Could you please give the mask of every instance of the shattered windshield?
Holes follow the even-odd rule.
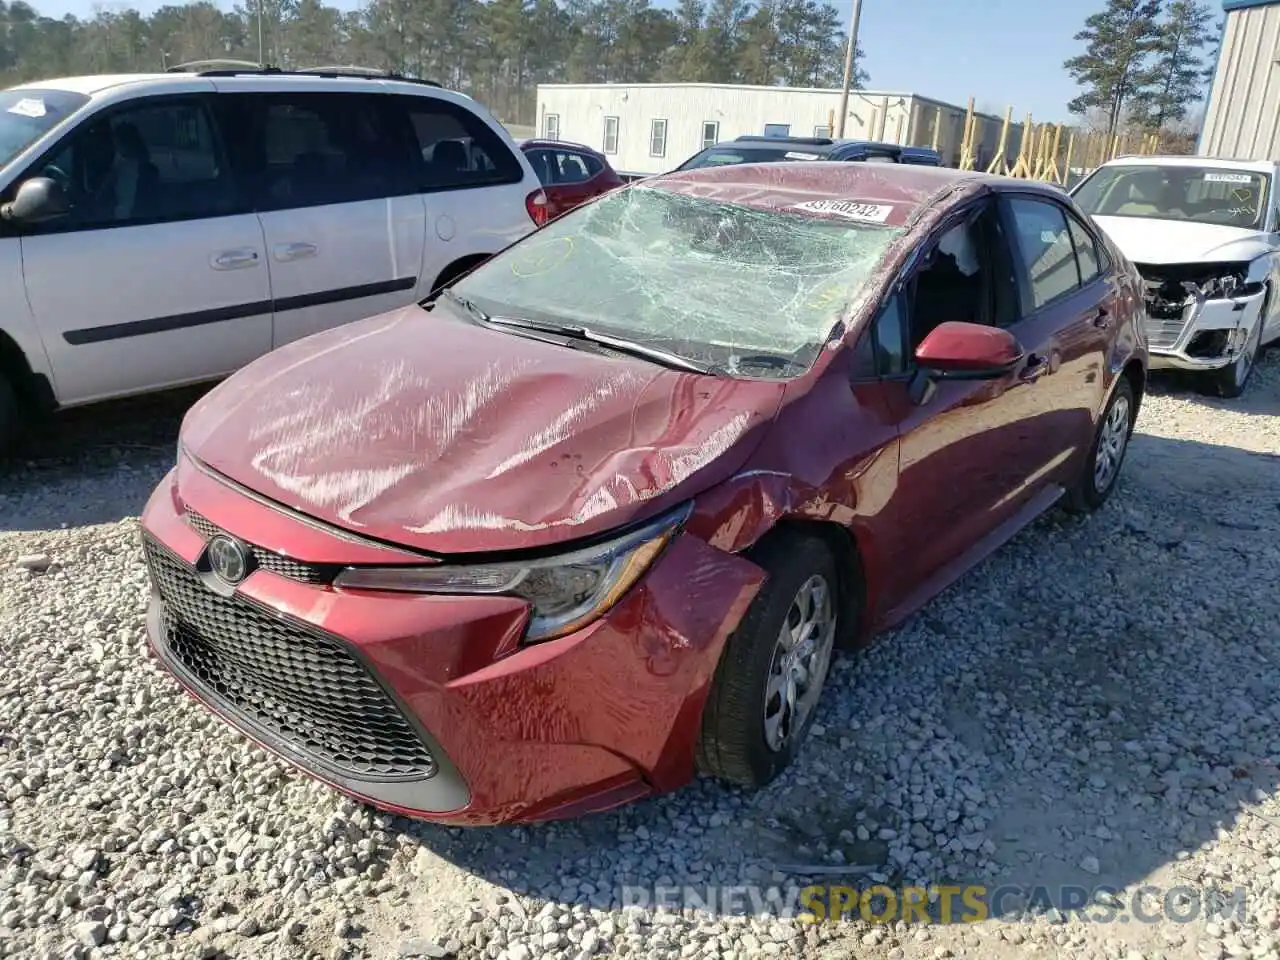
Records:
[[[1078,205],[1092,216],[1114,216],[1170,220],[1253,229],[1261,228],[1270,178],[1264,174],[1245,170],[1181,165],[1135,165],[1102,168],[1081,184],[1073,195]]]
[[[900,228],[876,223],[759,209],[639,185],[607,195],[553,222],[487,262],[452,287],[489,315],[585,326],[594,331],[656,348],[742,376],[783,377],[799,375],[813,363],[848,304],[858,296]]]
[[[89,101],[89,97],[68,91],[34,89],[0,90],[0,167],[7,165],[10,161],[65,118]]]

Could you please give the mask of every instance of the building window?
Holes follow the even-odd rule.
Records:
[[[616,154],[618,149],[619,119],[617,116],[604,116],[603,141],[603,150],[605,154]]]
[[[814,126],[814,138],[827,138],[832,136],[832,127],[825,125]]]
[[[650,157],[665,157],[667,130],[667,119],[655,119],[651,121],[650,142]]]
[[[790,124],[783,124],[773,123],[764,125],[764,136],[769,137],[788,137],[790,134]]]
[[[560,118],[558,114],[545,114],[544,119],[544,138],[550,140],[560,140]]]
[[[702,125],[702,141],[701,145],[703,149],[713,146],[719,139],[719,121],[704,121]]]

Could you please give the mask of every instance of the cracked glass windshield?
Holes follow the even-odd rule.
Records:
[[[1101,169],[1081,185],[1073,196],[1077,204],[1092,216],[1114,216],[1166,220],[1257,229],[1261,226],[1270,179],[1264,174],[1245,170],[1177,165],[1142,165],[1134,164]]]
[[[635,186],[611,194],[544,227],[525,241],[496,256],[452,288],[488,314],[579,326],[658,349],[735,374],[754,377],[796,376],[812,364],[851,300],[858,297],[899,228],[758,209],[676,193],[660,188]]]

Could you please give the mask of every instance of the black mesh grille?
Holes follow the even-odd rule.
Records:
[[[152,580],[163,601],[161,641],[169,658],[185,679],[273,737],[343,775],[367,779],[402,779],[428,777],[436,770],[435,761],[390,696],[341,641],[297,627],[236,596],[222,597],[206,587],[192,568],[147,537],[144,546]]]
[[[254,563],[256,567],[296,581],[317,584],[326,584],[331,582],[336,575],[338,566],[313,564],[283,556],[250,544]],[[193,529],[207,540],[223,531],[201,515],[188,511],[186,515],[187,522]]]

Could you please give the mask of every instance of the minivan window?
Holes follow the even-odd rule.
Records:
[[[811,366],[851,300],[860,295],[900,228],[855,221],[838,221],[690,196],[659,188],[639,186],[612,193],[551,223],[494,257],[452,287],[491,315],[588,326],[593,330],[653,346],[736,373],[742,363],[751,367],[750,376],[794,376]]]
[[[385,97],[351,93],[303,93],[253,95],[260,104],[264,168],[260,172],[259,201],[263,210],[275,210],[371,200],[412,193],[407,154],[390,146],[404,141],[395,135]]]
[[[35,228],[40,232],[97,229],[221,216],[237,212],[242,205],[214,124],[201,102],[188,98],[145,98],[90,118],[76,127],[60,144],[53,154],[30,173],[56,179],[65,191],[71,209],[69,215]]]
[[[89,102],[90,97],[65,90],[27,89],[0,91],[0,167],[5,166],[23,151],[64,119]]]
[[[420,179],[421,189],[427,191],[520,182],[524,174],[519,162],[495,132],[473,113],[443,99],[427,96],[399,96],[394,99],[407,113],[422,161]]]

